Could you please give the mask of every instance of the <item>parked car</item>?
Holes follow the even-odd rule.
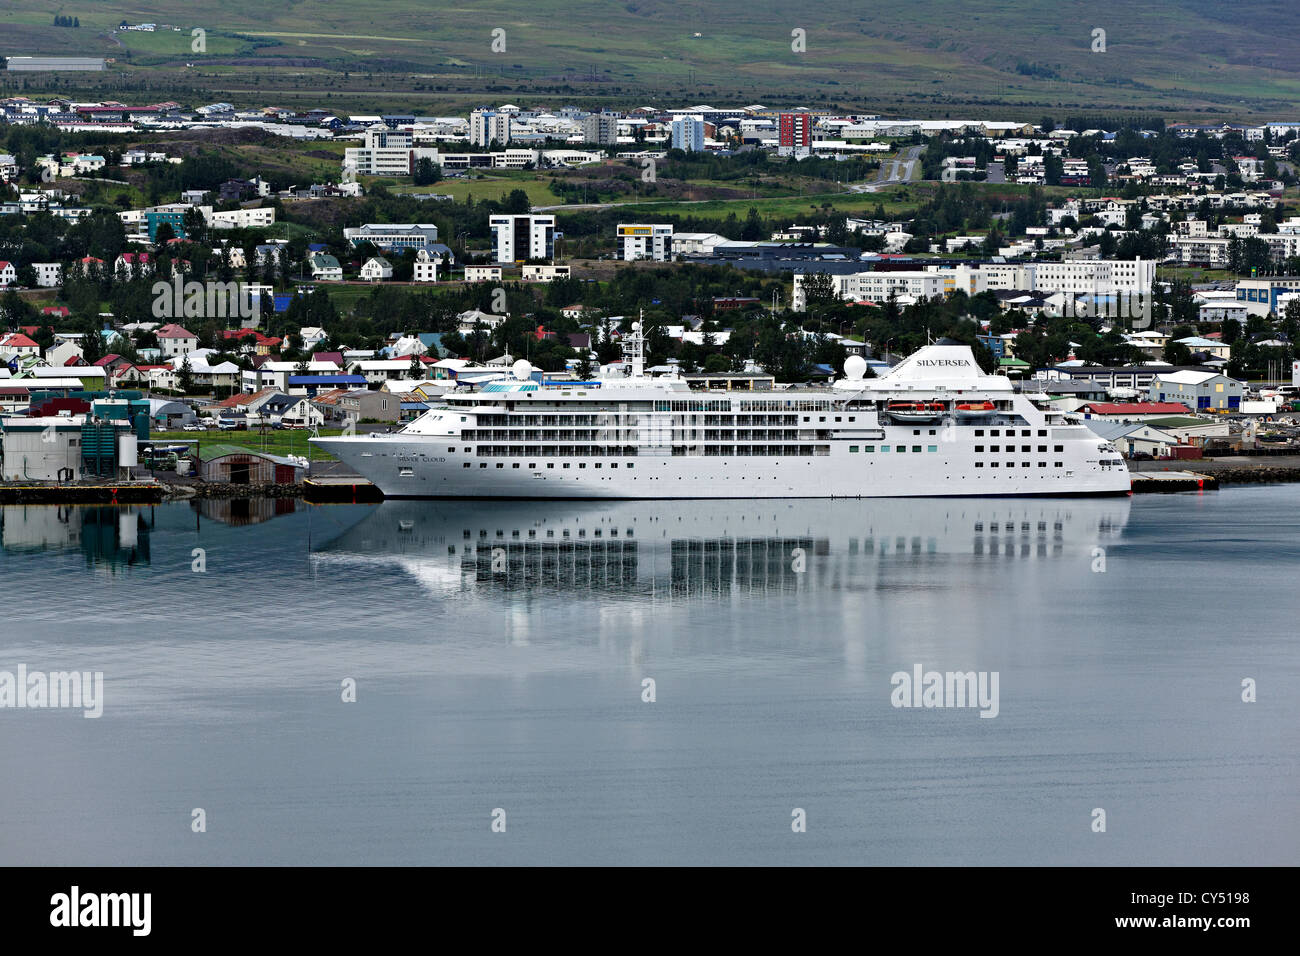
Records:
[[[226,419],[219,419],[217,427],[221,430],[247,430],[247,424],[244,420]]]
[[[191,422],[182,426],[182,430],[188,432],[196,432],[205,430],[205,426],[196,422]]]
[[[1137,451],[1130,454],[1129,459],[1135,461],[1149,461],[1154,460],[1152,454],[1145,452]]]

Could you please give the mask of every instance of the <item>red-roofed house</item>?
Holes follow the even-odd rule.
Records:
[[[65,306],[50,306],[42,308],[42,315],[60,318],[68,318],[70,315],[70,309]]]
[[[135,365],[136,371],[145,377],[150,388],[175,389],[179,388],[179,380],[178,371],[167,365]]]
[[[198,346],[198,337],[178,324],[167,324],[158,329],[155,334],[159,342],[163,357],[167,359],[180,358],[194,351]]]
[[[92,269],[97,267],[101,269],[104,265],[104,261],[94,257],[88,256],[77,260],[74,269],[84,275],[90,273]]]
[[[1127,422],[1140,421],[1146,419],[1173,416],[1185,416],[1191,414],[1190,409],[1181,403],[1165,402],[1133,402],[1129,403],[1091,403],[1083,406],[1084,417],[1107,421]]]
[[[253,329],[239,329],[221,331],[222,338],[228,341],[238,341],[242,352],[250,352],[260,355],[270,355],[282,342],[281,337],[267,337],[257,330]]]
[[[16,283],[17,279],[15,265],[8,261],[0,261],[0,287],[4,287]]]
[[[26,335],[21,333],[13,333],[0,336],[0,354],[7,355],[40,355],[40,347],[36,342]]]
[[[124,273],[129,277],[138,277],[151,274],[153,270],[153,262],[149,253],[122,253],[117,259],[114,266],[114,274],[120,274]]]

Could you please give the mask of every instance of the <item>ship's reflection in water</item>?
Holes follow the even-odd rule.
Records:
[[[489,502],[389,501],[312,554],[317,564],[391,565],[405,570],[429,590],[545,590],[650,596],[852,588],[892,583],[892,576],[923,563],[939,568],[972,566],[993,561],[1049,562],[1088,561],[1123,533],[1130,506],[1128,498],[1082,499],[935,499],[756,501]]]
[[[14,505],[0,507],[0,541],[7,553],[25,553],[82,550],[88,565],[116,571],[150,563],[150,535],[152,528],[152,508],[130,506],[82,506]]]

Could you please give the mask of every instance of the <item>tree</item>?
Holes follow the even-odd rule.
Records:
[[[207,224],[201,212],[196,207],[189,207],[182,216],[182,227],[185,237],[197,243],[202,243],[206,241],[207,233]]]
[[[804,298],[804,312],[818,313],[835,300],[836,296],[836,284],[833,277],[828,273],[805,273],[800,287]]]
[[[183,360],[178,372],[177,380],[180,391],[185,394],[189,394],[194,386],[194,381],[191,366],[188,355],[186,355]]]
[[[413,182],[415,186],[431,185],[438,182],[442,179],[440,168],[433,160],[427,157],[417,158],[413,171]]]
[[[93,328],[84,335],[82,341],[82,357],[88,363],[93,364],[103,357],[105,353],[105,347],[102,334],[98,328]]]
[[[531,208],[531,204],[526,192],[521,189],[514,189],[502,200],[502,211],[509,214],[527,214]]]
[[[411,360],[408,373],[412,379],[419,380],[425,378],[424,366],[420,359],[418,353],[414,352],[411,355]]]

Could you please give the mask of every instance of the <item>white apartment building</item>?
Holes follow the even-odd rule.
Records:
[[[60,286],[62,282],[63,267],[61,263],[31,263],[35,271],[38,287],[51,288]]]
[[[946,268],[933,267],[922,270],[878,271],[832,276],[836,294],[844,300],[884,301],[890,297],[935,298],[959,289],[972,296],[985,291],[1004,290],[1092,295],[1149,294],[1155,279],[1155,261],[1138,260],[1068,260],[1060,263],[1046,262],[1020,264],[1000,263],[982,263]],[[793,309],[802,312],[806,304],[802,287],[805,275],[794,276]]]
[[[440,260],[438,256],[432,256],[426,249],[422,249],[417,252],[414,264],[413,281],[418,282],[438,282],[437,272]]]
[[[512,120],[511,114],[488,110],[475,110],[470,115],[470,141],[474,146],[487,147],[494,143],[504,146],[511,142]]]
[[[1228,250],[1231,242],[1231,238],[1200,236],[1198,237],[1177,237],[1170,240],[1170,244],[1179,262],[1184,263],[1205,263],[1212,267],[1224,267],[1228,261]]]
[[[493,237],[494,260],[500,263],[509,263],[535,259],[551,259],[554,254],[555,215],[493,215],[489,222]]]
[[[625,261],[643,260],[670,261],[673,255],[673,224],[619,224],[616,228],[618,251],[618,258]]]
[[[241,209],[222,211],[215,211],[208,207],[201,207],[207,210],[205,217],[213,229],[240,229],[269,227],[274,225],[276,220],[274,207]]]
[[[489,266],[465,265],[465,282],[501,281],[503,277],[503,269],[499,266]]]

